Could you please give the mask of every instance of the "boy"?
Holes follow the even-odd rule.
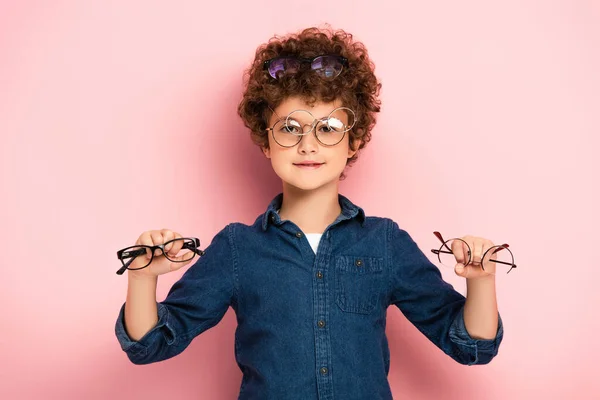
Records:
[[[218,323],[231,305],[236,313],[235,356],[243,375],[239,399],[392,399],[387,377],[390,359],[385,329],[387,307],[395,304],[416,327],[450,357],[463,364],[487,364],[496,354],[504,333],[496,304],[494,275],[487,274],[470,262],[457,265],[456,273],[468,278],[468,300],[443,281],[439,270],[424,255],[410,236],[391,219],[369,216],[338,191],[345,167],[355,161],[359,150],[369,142],[380,102],[377,98],[380,88],[365,48],[342,31],[333,32],[312,28],[284,38],[275,38],[260,47],[248,72],[246,86],[238,112],[282,182],[283,189],[253,224],[231,223],[218,233],[202,255],[172,287],[163,303],[156,303],[156,276],[177,269],[191,261],[189,254],[181,255],[182,240],[172,242],[147,256],[136,257],[128,272],[128,295],[116,322],[116,336],[132,363],[145,364],[163,360],[181,353],[195,337]],[[156,246],[182,236],[166,229],[144,232],[135,245]],[[476,262],[492,243],[482,238],[465,236]],[[465,262],[458,250],[456,261]]]

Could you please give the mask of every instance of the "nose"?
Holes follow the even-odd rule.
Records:
[[[316,123],[315,126],[308,132],[301,136],[300,141],[298,145],[298,151],[303,154],[316,152],[318,149],[319,143],[316,137]]]

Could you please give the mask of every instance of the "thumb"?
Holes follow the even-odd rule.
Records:
[[[466,276],[466,269],[463,263],[457,263],[455,266],[455,273],[460,276],[462,277]]]
[[[174,271],[179,269],[187,265],[192,261],[194,260],[195,256],[194,252],[189,252],[173,258],[173,260],[177,260],[173,262],[171,264],[171,270]],[[188,257],[193,256],[190,258]]]

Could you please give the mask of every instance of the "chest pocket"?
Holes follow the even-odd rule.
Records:
[[[336,261],[336,303],[342,311],[364,314],[368,314],[372,312],[377,305],[379,295],[383,286],[383,258],[372,257],[346,256],[337,256]]]

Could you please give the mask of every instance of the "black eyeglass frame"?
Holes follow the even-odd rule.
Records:
[[[124,265],[115,273],[121,276],[127,269],[132,270],[137,270],[147,268],[151,263],[155,255],[155,250],[160,249],[165,257],[172,262],[186,262],[190,260],[174,260],[170,258],[165,250],[166,246],[175,241],[182,240],[185,242],[181,249],[187,249],[202,257],[206,253],[198,248],[200,245],[200,241],[198,238],[190,237],[184,237],[182,238],[176,238],[159,245],[152,246],[144,245],[135,245],[127,247],[117,251],[117,257]],[[151,253],[151,258],[146,266],[138,268],[129,268],[129,265],[139,256],[145,255],[150,248]],[[127,250],[134,248],[140,248],[140,249],[127,253]],[[123,259],[123,257],[131,257],[126,263]]]
[[[323,54],[310,58],[299,57],[293,56],[282,56],[269,59],[263,62],[263,70],[268,71],[271,63],[277,60],[281,60],[288,59],[296,60],[300,62],[300,68],[304,64],[308,63],[311,64],[311,69],[316,72],[319,68],[312,68],[312,64],[316,59],[324,57],[330,57],[335,58],[339,61],[342,66],[347,68],[349,64],[347,58],[340,55],[330,54]],[[335,77],[339,76],[343,69],[341,69],[339,73],[334,76]],[[274,79],[278,79],[279,78],[273,77],[269,72],[269,76]],[[318,73],[319,77],[324,75]]]
[[[440,263],[442,263],[441,259],[440,254],[454,254],[451,248],[448,247],[447,242],[454,240],[459,240],[466,244],[468,249],[467,256],[468,254],[468,261],[464,266],[471,264],[471,249],[467,242],[459,238],[455,238],[444,240],[440,232],[434,231],[434,235],[442,242],[442,246],[438,249],[431,249],[432,253],[436,254]],[[514,256],[508,248],[510,246],[506,243],[503,244],[494,246],[484,252],[482,259],[483,261],[485,258],[487,253],[491,250],[495,248],[492,254],[494,254],[502,250],[505,250],[509,252],[513,261],[512,263],[508,263],[503,261],[490,259],[489,261],[494,262],[499,264],[503,264],[511,266],[507,274],[518,265],[514,264]],[[485,271],[482,263],[481,265],[482,269]],[[448,249],[448,251],[442,249],[444,248]]]

